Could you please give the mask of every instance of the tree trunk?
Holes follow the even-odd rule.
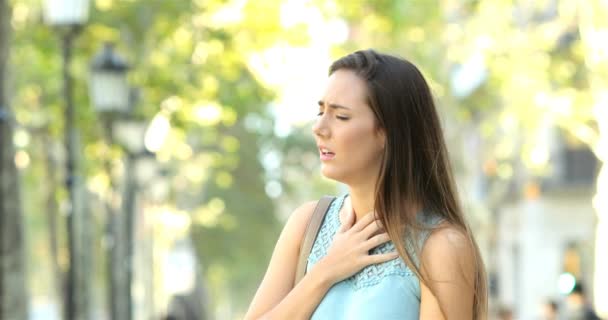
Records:
[[[46,127],[40,135],[41,143],[41,152],[44,156],[45,173],[46,189],[45,188],[47,222],[48,226],[49,246],[51,260],[53,288],[57,297],[63,297],[62,285],[64,282],[64,275],[60,266],[59,257],[59,232],[58,234],[59,205],[57,201],[56,192],[59,186],[57,171],[57,166],[58,160],[54,158],[52,149],[53,143],[50,137],[49,129]],[[62,314],[65,314],[65,310],[62,310]]]
[[[8,0],[0,0],[0,319],[27,319],[27,299],[25,280],[25,265],[23,223],[20,205],[19,185],[18,176],[14,161],[14,152],[12,138],[13,126],[11,113],[8,107],[7,82],[11,12],[9,7]]]

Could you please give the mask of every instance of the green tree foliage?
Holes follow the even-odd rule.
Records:
[[[205,1],[125,1],[94,0],[90,17],[76,41],[71,72],[74,77],[78,125],[81,136],[81,174],[89,184],[103,181],[92,191],[109,192],[108,180],[118,178],[104,171],[103,162],[109,159],[115,168],[120,164],[123,152],[115,146],[108,147],[103,142],[99,116],[95,114],[88,96],[89,62],[104,41],[116,42],[119,53],[126,57],[131,66],[130,83],[140,88],[141,97],[134,111],[136,118],[152,119],[157,113],[168,117],[172,126],[166,142],[157,155],[171,178],[171,206],[190,214],[196,250],[210,288],[212,304],[228,297],[224,290],[236,292],[231,298],[241,310],[252,295],[269,258],[272,246],[278,235],[281,223],[275,216],[275,207],[264,191],[265,175],[258,156],[261,146],[277,140],[272,131],[245,129],[244,121],[249,114],[270,121],[269,103],[273,98],[272,91],[260,84],[247,66],[250,55],[280,40],[295,44],[308,42],[301,26],[284,29],[279,22],[279,1],[247,2]],[[60,96],[61,82],[60,48],[57,31],[42,23],[41,1],[25,0],[15,2],[15,15],[12,21],[15,31],[11,63],[14,76],[12,99],[20,127],[31,142],[21,146],[31,161],[24,171],[26,199],[30,199],[27,209],[30,220],[35,247],[45,247],[47,218],[44,194],[36,193],[39,182],[54,183],[41,160],[45,154],[62,148],[63,102]],[[45,251],[34,250],[33,261],[47,267],[32,271],[35,278],[45,278],[42,274],[50,269]],[[60,203],[67,197],[59,185],[51,185],[51,197]],[[64,267],[64,238],[60,236],[57,263]],[[97,211],[94,223],[103,225],[106,218]],[[97,227],[96,240],[102,239],[101,227]],[[42,149],[39,142],[44,136],[45,142]],[[61,163],[52,163],[59,170]]]
[[[264,271],[282,222],[275,214],[285,215],[303,200],[334,192],[334,185],[313,174],[319,170],[308,125],[296,128],[286,137],[275,137],[271,102],[276,88],[262,84],[249,65],[252,55],[276,45],[305,47],[311,40],[305,23],[281,24],[282,1],[227,1],[95,0],[89,20],[76,41],[71,71],[74,77],[79,131],[81,135],[81,174],[100,195],[109,193],[109,180],[121,178],[104,170],[106,160],[119,169],[124,153],[121,148],[103,143],[101,126],[88,97],[89,61],[104,41],[114,41],[131,66],[129,82],[140,89],[142,95],[133,113],[144,120],[159,115],[170,119],[171,129],[157,156],[171,179],[170,207],[189,213],[192,234],[214,305],[230,298],[234,308],[241,311],[250,299]],[[595,57],[593,31],[602,21],[596,2],[542,1],[531,4],[501,0],[457,1],[440,0],[326,1],[312,2],[327,19],[344,19],[349,27],[348,42],[333,47],[334,58],[357,49],[372,47],[409,58],[420,67],[431,83],[448,130],[448,139],[462,139],[460,128],[471,128],[479,135],[485,174],[494,175],[506,183],[513,177],[514,166],[521,161],[536,175],[549,174],[548,165],[534,161],[540,139],[523,139],[537,135],[548,122],[555,122],[578,140],[595,148],[600,134],[591,107],[597,103],[605,81],[605,64],[598,64],[603,74],[590,67]],[[48,223],[60,219],[47,213],[60,208],[67,195],[60,187],[64,103],[61,98],[61,64],[58,32],[43,24],[41,0],[13,0],[14,41],[11,48],[12,104],[18,124],[18,149],[30,157],[23,171],[25,205],[33,249],[46,247]],[[58,268],[66,266],[63,231],[59,226],[59,246],[50,252]],[[264,192],[269,181],[282,186],[283,193],[273,202]],[[101,238],[105,218],[98,209],[94,219],[97,240]],[[454,75],[460,70],[466,75],[476,74],[477,82],[462,90],[466,81]],[[46,265],[47,251],[32,249],[35,264]],[[454,149],[457,168],[464,169],[468,162]],[[268,166],[261,159],[274,157],[279,165]],[[39,193],[41,181],[49,187]],[[103,255],[100,245],[95,251]],[[38,271],[33,276],[43,278]]]

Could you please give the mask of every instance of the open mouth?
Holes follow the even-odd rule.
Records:
[[[323,147],[321,147],[320,149],[319,147],[319,152],[320,150],[321,154],[326,155],[335,155],[335,153],[334,153],[328,149]]]
[[[333,152],[329,151],[325,151],[321,150],[321,154],[326,155],[335,155]]]
[[[335,153],[332,152],[327,149],[323,148],[321,148],[319,149],[320,153],[320,156],[322,160],[328,160],[333,158],[334,156],[335,158]]]

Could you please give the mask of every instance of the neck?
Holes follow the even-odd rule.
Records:
[[[343,207],[346,212],[350,211],[354,211],[355,215],[355,222],[362,218],[367,214],[375,210],[375,191],[373,186],[356,187],[349,186],[349,195],[346,200]],[[412,203],[407,205],[407,210],[415,214],[423,209],[422,203]]]
[[[349,193],[347,210],[352,210],[355,214],[355,221],[357,221],[366,215],[374,210],[375,195],[373,186],[365,186],[357,187],[349,186]]]

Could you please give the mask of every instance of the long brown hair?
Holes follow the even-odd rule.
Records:
[[[417,221],[413,204],[420,204],[426,213],[431,212],[438,215],[450,225],[459,229],[465,234],[474,250],[475,267],[473,319],[484,319],[487,313],[487,286],[484,265],[477,245],[470,229],[465,220],[458,198],[440,122],[430,89],[419,69],[407,60],[369,50],[355,52],[339,59],[332,64],[329,71],[330,75],[338,69],[352,70],[366,82],[368,104],[374,112],[378,129],[384,130],[386,135],[386,144],[382,162],[375,190],[375,211],[404,261],[423,283],[433,291],[428,279],[421,274],[419,266],[415,262],[420,255],[421,247],[414,245],[413,250],[406,250],[406,243],[416,244],[422,230],[426,228]]]

